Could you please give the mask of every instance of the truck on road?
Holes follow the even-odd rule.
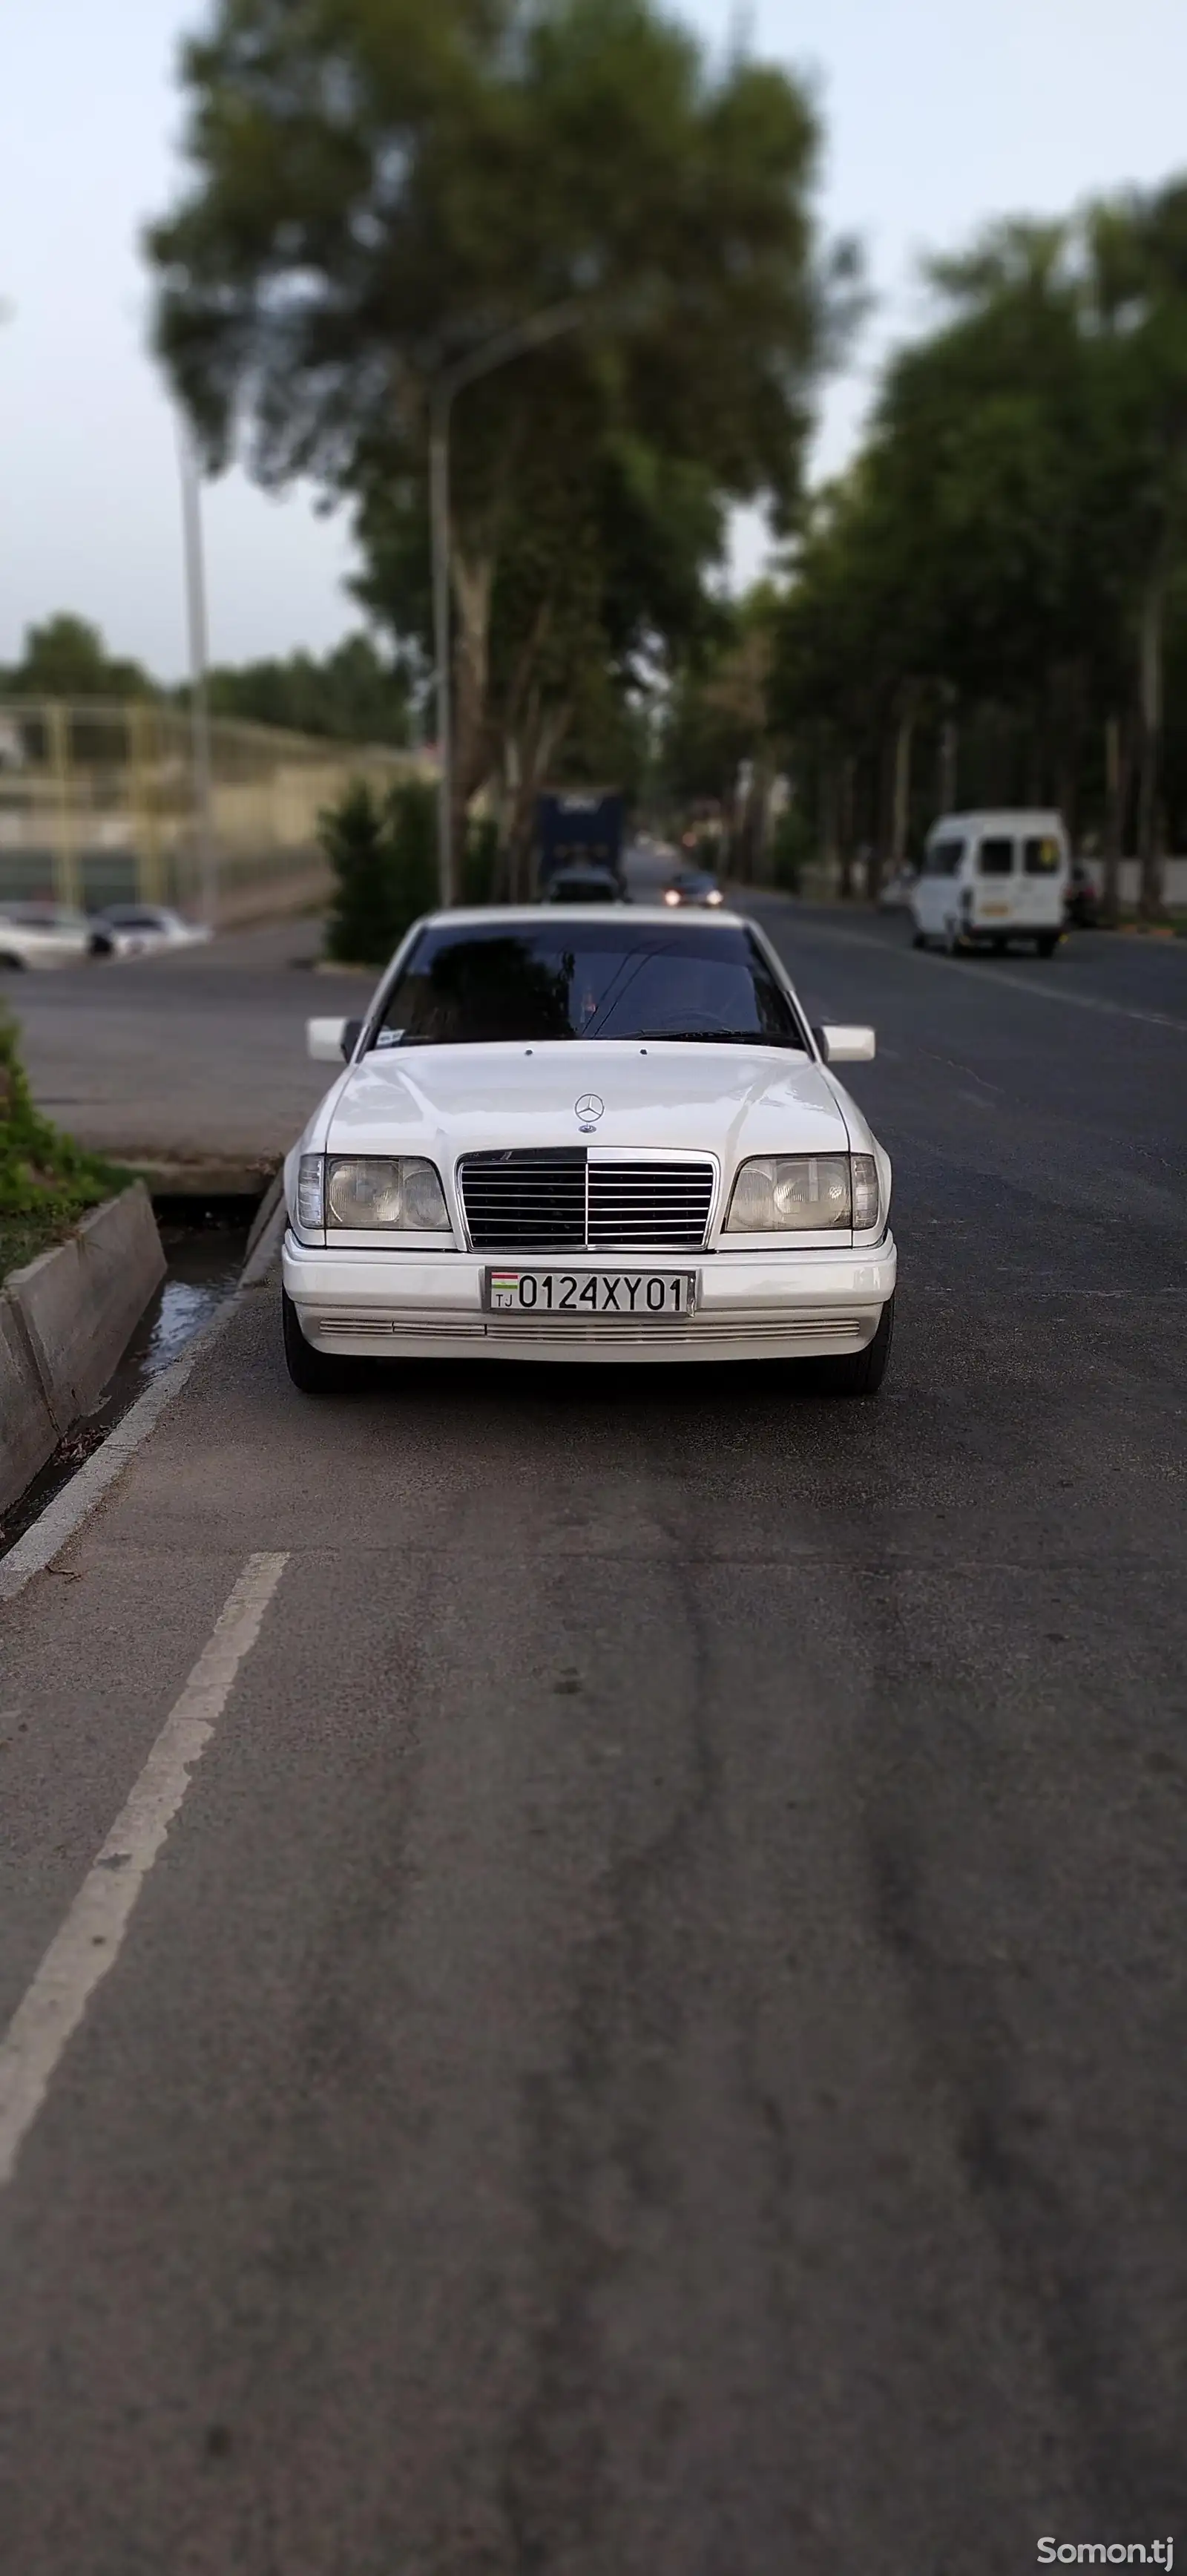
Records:
[[[561,870],[579,864],[607,870],[623,885],[625,798],[620,790],[545,791],[538,799],[536,821],[537,878],[539,893],[546,894],[551,880]]]

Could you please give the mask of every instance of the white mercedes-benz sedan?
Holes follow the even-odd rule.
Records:
[[[363,1021],[311,1021],[310,1053],[345,1064],[285,1165],[288,1224],[283,1253],[283,1339],[291,1378],[308,1394],[340,1385],[344,1358],[474,1357],[545,1361],[813,1360],[814,1382],[839,1394],[872,1395],[882,1380],[892,1337],[897,1254],[889,1228],[890,1161],[832,1068],[874,1056],[872,1029],[810,1028],[779,958],[756,926],[734,913],[592,906],[443,912],[415,925],[390,965]]]

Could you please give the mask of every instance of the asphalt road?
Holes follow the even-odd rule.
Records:
[[[892,1373],[877,1405],[828,1406],[777,1373],[601,1374],[430,1369],[319,1405],[289,1391],[270,1290],[256,1294],[60,1564],[1,1615],[0,2024],[22,2003],[178,1697],[248,1560],[267,1552],[271,1592],[181,1806],[0,2198],[1,2564],[20,2576],[1007,2576],[1036,2565],[1038,2543],[1187,2541],[1183,2390],[1187,2346],[1184,1449],[1187,952],[1081,941],[1048,967],[915,958],[898,924],[769,909],[814,1017],[874,1018],[883,1051],[852,1080],[896,1160],[901,1322]],[[141,1813],[94,1874],[102,1908],[148,1829]],[[114,1940],[102,1910],[77,1937]]]
[[[324,1072],[307,1061],[304,1019],[359,1010],[375,979],[367,974],[304,971],[321,950],[321,922],[297,919],[220,938],[209,947],[133,960],[97,962],[0,978],[0,1003],[19,1020],[26,1064],[39,1106],[90,1148],[135,1164],[210,1167],[233,1167],[224,1185],[249,1188],[254,1170],[273,1168],[325,1090]]]

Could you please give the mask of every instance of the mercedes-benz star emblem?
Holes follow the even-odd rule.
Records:
[[[604,1103],[599,1096],[591,1093],[579,1098],[575,1105],[575,1113],[582,1126],[582,1132],[592,1132],[592,1127],[604,1115]]]

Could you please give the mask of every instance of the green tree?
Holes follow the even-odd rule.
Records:
[[[1132,497],[1136,456],[1134,354],[1103,326],[1089,227],[1011,223],[997,226],[963,256],[932,263],[940,320],[923,340],[897,354],[887,370],[862,455],[843,484],[821,501],[796,559],[780,633],[773,692],[782,722],[815,752],[821,814],[843,844],[858,807],[876,853],[902,856],[911,804],[911,750],[917,734],[947,737],[948,756],[937,758],[940,796],[955,794],[953,746],[959,724],[963,777],[979,783],[979,801],[1058,801],[1073,821],[1084,776],[1098,794],[1088,742],[1119,738],[1134,679],[1135,569],[1152,561],[1135,525]],[[1113,793],[1109,838],[1119,848],[1121,794]]]
[[[771,679],[782,602],[773,587],[764,581],[727,609],[720,605],[716,630],[679,669],[662,715],[657,771],[664,802],[676,808],[712,802],[722,807],[731,836],[730,865],[743,878],[763,873],[766,857],[766,816],[773,768],[780,751],[774,719]]]
[[[153,685],[136,662],[109,657],[100,629],[76,615],[62,611],[26,631],[22,660],[7,684],[17,694],[46,698],[123,700],[152,694]]]
[[[306,0],[222,0],[210,35],[186,48],[191,183],[179,207],[149,237],[159,282],[157,346],[216,466],[243,434],[255,473],[273,483],[303,472],[360,503],[365,553],[400,633],[426,641],[425,405],[433,378],[503,329],[561,301],[584,305],[588,327],[470,387],[456,411],[453,544],[459,780],[466,797],[499,765],[520,801],[575,717],[575,681],[592,655],[650,622],[663,634],[673,569],[687,590],[691,524],[700,513],[698,571],[713,557],[724,503],[764,495],[786,516],[795,508],[810,390],[848,272],[816,263],[809,208],[817,139],[811,108],[792,80],[737,53],[717,71],[690,34],[640,0]],[[625,513],[616,554],[608,499],[616,484],[638,507]]]
[[[321,834],[335,881],[328,924],[327,947],[330,957],[348,964],[386,964],[408,928],[435,904],[435,807],[432,791],[415,780],[399,784],[381,801],[365,781],[354,781],[337,804],[322,817]]]
[[[382,655],[368,635],[353,634],[320,659],[305,651],[239,666],[215,666],[208,675],[211,712],[219,716],[352,741],[402,746],[409,740],[409,671],[406,661]]]
[[[1129,609],[1136,647],[1137,829],[1142,913],[1152,919],[1162,911],[1161,800],[1164,739],[1164,660],[1168,605],[1187,556],[1187,179],[1156,191],[1104,201],[1089,210],[1085,228],[1086,295],[1094,336],[1101,407],[1110,433],[1108,491],[1101,503],[1120,587]]]

